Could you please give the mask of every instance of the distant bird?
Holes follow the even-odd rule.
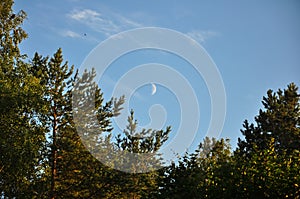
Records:
[[[87,36],[86,32],[85,34],[84,32],[84,36]]]

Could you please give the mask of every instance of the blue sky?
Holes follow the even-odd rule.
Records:
[[[300,2],[296,0],[236,1],[231,0],[223,1],[160,1],[156,0],[146,1],[133,0],[129,1],[103,0],[55,0],[46,2],[35,0],[28,1],[16,0],[14,10],[24,9],[29,16],[23,27],[29,33],[29,38],[22,44],[21,49],[31,58],[36,51],[44,55],[52,55],[60,46],[63,50],[65,59],[78,68],[90,51],[107,38],[112,35],[126,30],[151,26],[172,29],[188,35],[201,44],[214,61],[218,68],[223,79],[227,98],[227,109],[225,122],[221,137],[230,138],[234,149],[238,138],[242,136],[240,132],[244,118],[252,121],[261,106],[261,100],[269,88],[275,90],[285,87],[289,82],[295,82],[299,87],[300,61]],[[199,131],[194,143],[196,146],[203,138],[203,132],[207,131],[210,115],[210,102],[208,90],[201,76],[195,76],[192,68],[183,60],[171,54],[149,50],[140,52],[134,52],[122,57],[112,64],[103,80],[102,88],[107,99],[112,95],[113,84],[127,71],[137,65],[152,62],[165,64],[173,67],[186,77],[197,92],[201,117]],[[167,114],[166,125],[172,125],[175,133],[178,128],[180,117],[180,109],[176,100],[176,95],[166,88],[157,84],[157,94],[151,96],[151,84],[141,86],[130,100],[130,107],[135,109],[137,118],[141,125],[147,126],[150,120],[148,113],[149,108],[155,104],[161,104]]]

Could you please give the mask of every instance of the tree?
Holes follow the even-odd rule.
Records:
[[[230,149],[229,140],[219,139],[221,140],[211,139],[206,137],[202,143],[200,143],[198,149],[194,152],[190,154],[186,154],[179,159],[178,163],[174,163],[168,167],[161,170],[161,174],[163,179],[160,185],[161,189],[158,198],[181,198],[185,197],[194,198],[229,198],[234,194],[231,189],[228,179],[232,177],[233,173],[231,152]]]
[[[25,12],[21,11],[15,14],[12,9],[13,0],[5,0],[0,3],[0,72],[0,116],[1,120],[0,129],[0,193],[1,197],[13,198],[15,197],[28,198],[32,198],[36,196],[35,189],[35,183],[39,176],[38,166],[39,164],[39,151],[45,138],[42,132],[42,128],[36,119],[37,113],[42,106],[41,90],[43,90],[39,83],[39,79],[35,78],[30,72],[30,65],[24,62],[25,55],[20,54],[19,45],[27,36],[24,30],[20,27],[26,17]]]
[[[246,140],[239,139],[237,150],[235,152],[235,158],[237,175],[236,188],[241,196],[246,198],[253,197],[297,198],[299,196],[300,168],[299,170],[300,156],[299,148],[300,140],[300,121],[299,98],[300,96],[297,92],[297,88],[295,84],[291,82],[284,91],[279,89],[275,94],[271,89],[267,93],[267,97],[263,97],[263,103],[265,110],[260,110],[259,115],[255,117],[256,126],[245,121],[242,132]]]
[[[1,66],[2,72],[7,73],[12,72],[12,70],[16,65],[18,61],[19,61],[26,56],[22,56],[19,49],[19,45],[27,36],[26,32],[21,28],[23,22],[26,17],[26,13],[22,10],[18,13],[14,14],[12,8],[13,4],[13,0],[3,0],[0,4],[0,9],[1,13],[0,18],[0,33],[1,37],[0,44]]]
[[[95,70],[85,72],[80,76],[63,59],[61,48],[51,58],[42,56],[36,53],[30,63],[25,62],[26,55],[22,55],[18,46],[27,35],[21,27],[26,15],[24,11],[15,14],[12,10],[13,0],[3,0],[0,4],[0,134],[0,198],[185,198],[263,198],[267,197],[280,198],[299,198],[300,174],[300,116],[299,95],[297,86],[291,82],[285,90],[268,91],[262,102],[264,107],[255,118],[255,123],[250,125],[246,119],[241,131],[245,138],[238,141],[238,148],[232,154],[228,140],[205,139],[193,153],[187,153],[169,166],[156,171],[163,163],[162,156],[158,152],[167,139],[171,129],[159,130],[145,129],[139,130],[132,110],[128,118],[128,124],[123,133],[114,132],[111,119],[119,115],[125,97],[115,98],[105,101],[101,90],[94,81],[96,75]],[[106,165],[98,160],[105,160]],[[114,170],[113,168],[122,169],[123,171]]]
[[[295,198],[299,197],[300,191],[299,192],[300,172],[299,166],[300,164],[300,154],[298,149],[287,153],[286,151],[279,153],[276,150],[275,139],[272,138],[266,149],[259,149],[255,144],[251,155],[248,159],[246,156],[235,155],[235,186],[238,196],[245,198],[251,198],[255,197],[262,198]]]
[[[300,106],[299,102],[300,96],[297,92],[298,88],[293,82],[286,87],[288,88],[283,91],[279,89],[275,94],[272,90],[268,90],[267,97],[263,97],[263,101],[262,102],[265,110],[259,110],[259,115],[255,117],[256,126],[253,124],[249,124],[247,120],[244,123],[242,133],[245,137],[245,140],[239,139],[238,143],[239,151],[245,153],[250,153],[253,149],[253,144],[257,145],[258,149],[267,149],[270,142],[273,138],[275,142],[275,150],[278,151],[287,150],[287,152],[291,152],[295,149],[299,149],[300,143]]]
[[[69,126],[62,130],[64,135],[60,142],[60,154],[59,167],[61,171],[59,179],[61,186],[59,197],[64,198],[71,198],[75,197],[88,198],[104,198],[115,194],[116,190],[116,186],[111,184],[115,172],[110,168],[104,165],[97,159],[101,156],[109,156],[113,145],[111,142],[111,132],[113,129],[111,123],[112,118],[120,114],[121,106],[124,102],[123,96],[118,99],[113,98],[106,102],[104,102],[103,94],[94,81],[96,74],[95,70],[91,71],[86,71],[79,77],[77,76],[72,83],[71,90],[68,91],[68,104],[71,105],[71,98],[73,99],[72,110],[67,115]],[[94,106],[90,107],[91,103]],[[92,111],[89,110],[91,107]]]
[[[72,198],[76,197],[89,198],[94,198],[111,191],[109,188],[105,187],[111,177],[110,174],[112,169],[106,167],[99,162],[93,155],[97,155],[97,148],[104,146],[111,136],[101,139],[101,134],[112,132],[111,118],[118,115],[125,97],[118,99],[113,98],[104,104],[103,94],[93,80],[95,76],[95,71],[86,72],[79,78],[77,73],[73,74],[73,67],[69,68],[67,62],[63,62],[62,50],[59,48],[52,58],[44,58],[36,53],[32,61],[33,70],[36,77],[40,79],[46,89],[42,96],[44,96],[45,110],[40,116],[40,121],[46,128],[44,132],[48,138],[42,154],[46,154],[43,159],[45,180],[42,185],[40,197],[61,198]],[[84,104],[92,102],[94,112],[79,112],[78,109],[85,109]],[[74,115],[82,114],[79,120],[74,119]],[[74,103],[72,105],[72,95],[75,95],[73,99]],[[98,189],[103,189],[102,194]],[[94,148],[88,147],[86,143]],[[95,121],[93,117],[97,118]],[[90,121],[94,122],[92,125]]]
[[[137,120],[134,119],[134,112],[132,110],[128,119],[128,124],[123,134],[118,134],[116,137],[116,151],[120,152],[125,152],[125,154],[118,158],[125,169],[132,173],[117,172],[115,184],[120,186],[120,193],[116,198],[131,198],[135,199],[144,198],[153,198],[159,188],[160,177],[157,169],[163,167],[163,160],[161,156],[158,152],[161,147],[166,141],[171,130],[171,127],[168,127],[164,130],[159,130],[143,129],[138,132],[137,125]]]

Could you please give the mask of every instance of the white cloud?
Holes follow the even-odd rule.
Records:
[[[97,32],[100,32],[107,36],[109,36],[125,30],[135,28],[143,26],[142,25],[127,18],[112,12],[107,13],[103,14],[94,10],[88,9],[84,9],[80,10],[74,10],[66,16],[80,23],[85,25],[91,29]]]
[[[188,36],[200,43],[205,43],[209,38],[213,37],[218,36],[218,33],[213,31],[192,31],[187,33],[186,32],[187,36]]]
[[[68,37],[74,38],[78,38],[83,37],[81,35],[75,32],[70,30],[65,30],[67,31],[63,31],[62,34],[63,36]]]
[[[74,19],[79,21],[82,20],[86,20],[90,18],[95,18],[101,15],[95,11],[87,9],[84,10],[76,12],[74,12],[70,15],[69,16]]]

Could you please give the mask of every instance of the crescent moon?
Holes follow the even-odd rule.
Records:
[[[154,95],[156,92],[156,85],[153,83],[151,83],[152,87],[152,90],[151,95]]]

